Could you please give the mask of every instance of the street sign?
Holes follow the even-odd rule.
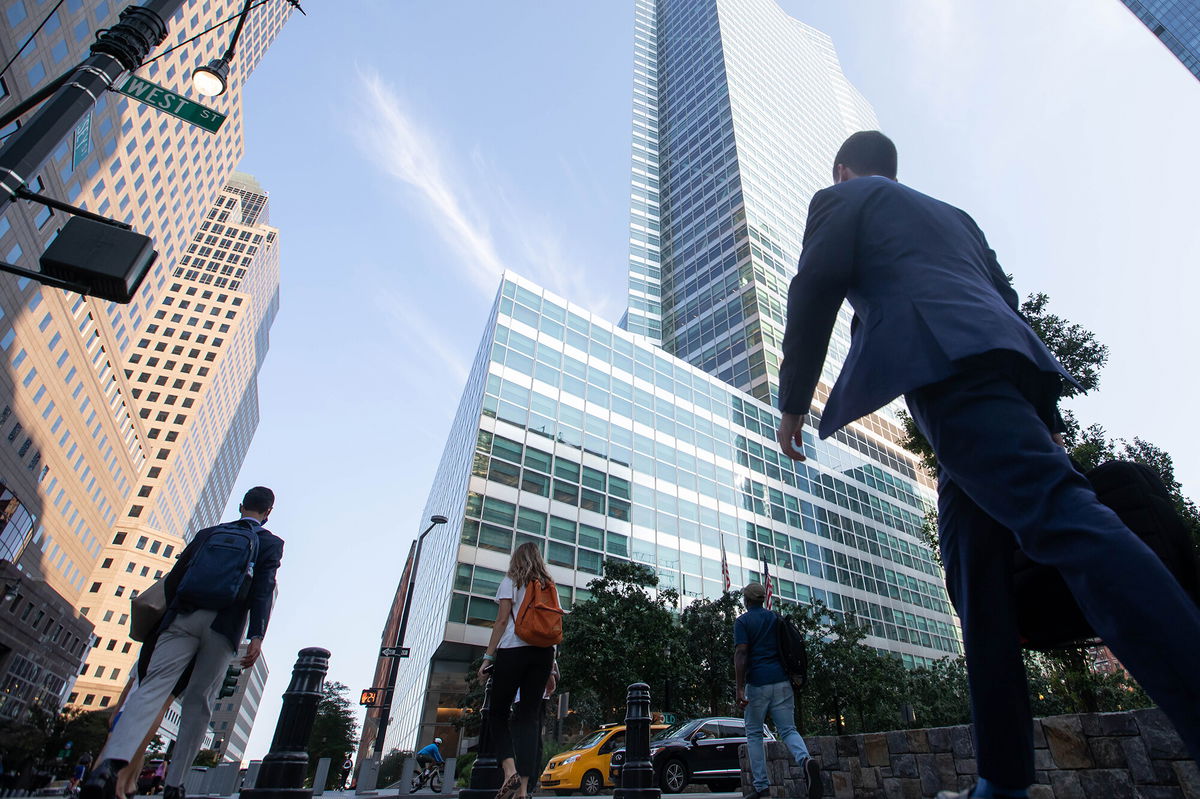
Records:
[[[74,132],[72,160],[72,171],[89,155],[91,147],[91,127],[92,115],[90,111],[77,125]]]
[[[159,109],[213,133],[217,132],[226,119],[224,115],[141,78],[131,75],[120,85],[116,87],[117,91],[141,102]]]
[[[410,648],[406,647],[382,647],[380,651],[380,657],[401,658],[410,657]]]
[[[377,689],[363,689],[360,696],[360,706],[377,707],[382,693]]]

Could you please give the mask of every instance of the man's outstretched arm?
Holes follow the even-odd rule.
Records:
[[[796,275],[790,285],[780,378],[779,405],[785,419],[778,432],[779,443],[784,454],[799,461],[804,458],[799,446],[800,428],[807,413],[824,363],[832,330],[850,283],[854,259],[855,237],[855,216],[838,193],[828,189],[815,194],[810,204],[803,248]]]

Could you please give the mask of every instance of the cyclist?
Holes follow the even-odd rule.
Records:
[[[440,766],[445,762],[440,750],[440,746],[443,742],[440,737],[435,737],[432,743],[417,752],[416,757],[418,765],[422,770],[422,778],[430,771],[432,766]]]

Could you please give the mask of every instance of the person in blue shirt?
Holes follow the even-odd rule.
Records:
[[[443,740],[439,737],[435,737],[432,743],[417,752],[416,757],[418,765],[424,770],[431,764],[441,764],[445,762],[439,748]]]
[[[769,713],[776,730],[776,735],[788,748],[793,758],[802,768],[809,799],[819,799],[823,792],[818,763],[810,757],[806,744],[796,728],[793,689],[780,657],[778,646],[778,616],[764,607],[766,591],[760,583],[749,583],[742,591],[746,612],[736,619],[734,629],[734,660],[738,706],[743,708],[747,738],[747,752],[753,780],[753,789],[744,799],[756,799],[769,796],[770,784],[764,747],[764,722]]]

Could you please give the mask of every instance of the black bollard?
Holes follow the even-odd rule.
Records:
[[[492,679],[489,677],[485,685],[480,715],[480,732],[477,750],[477,757],[473,767],[469,787],[459,791],[459,799],[491,799],[495,796],[502,784],[502,770],[497,759],[490,729]],[[453,775],[446,775],[445,779],[453,780]]]
[[[270,751],[263,759],[254,787],[240,791],[240,799],[311,799],[314,790],[303,787],[307,777],[308,759],[307,749],[322,691],[323,682],[328,670],[329,651],[321,648],[306,648],[299,652],[290,683],[283,696],[283,701]]]
[[[661,792],[655,785],[654,771],[650,756],[650,687],[644,683],[635,683],[628,687],[626,723],[625,762],[621,772],[621,787],[615,789],[612,799],[659,799]]]

